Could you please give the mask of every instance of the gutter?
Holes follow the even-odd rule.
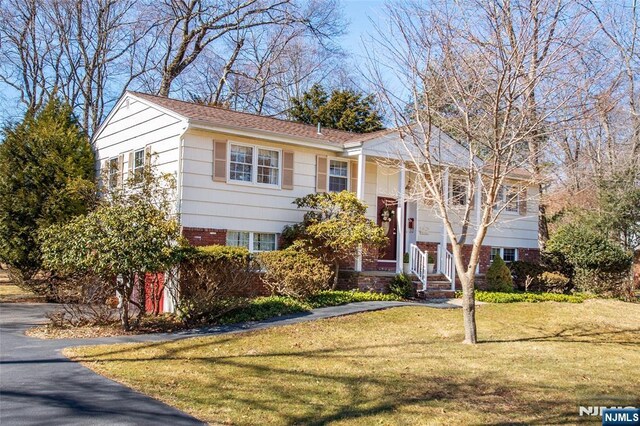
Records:
[[[341,145],[335,145],[328,143],[322,143],[315,139],[307,138],[291,138],[275,132],[256,130],[248,130],[244,128],[233,126],[213,126],[201,121],[193,120],[187,120],[189,129],[196,129],[226,133],[234,135],[256,138],[267,139],[271,141],[294,145],[326,150],[336,152],[344,152],[344,147]]]

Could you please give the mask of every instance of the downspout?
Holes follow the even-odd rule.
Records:
[[[176,217],[180,226],[180,233],[182,236],[182,222],[181,218],[182,208],[182,193],[184,169],[184,136],[190,127],[188,120],[185,127],[179,136],[178,157],[177,179],[176,202]],[[175,280],[175,282],[167,283],[165,281],[163,311],[168,312],[175,313],[177,307],[175,303],[174,297],[179,297],[176,288],[170,289],[167,287],[172,286],[177,286],[179,278],[177,268],[174,274],[170,274]]]

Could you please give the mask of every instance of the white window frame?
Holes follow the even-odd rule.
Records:
[[[503,212],[514,214],[519,214],[521,200],[520,199],[521,194],[516,185],[508,184],[502,184],[498,193],[499,197],[496,203],[496,209],[504,207]],[[512,193],[515,192],[517,196],[510,202],[513,204],[513,208],[509,206],[509,193]]]
[[[491,247],[491,250],[498,250],[498,255],[504,260],[504,250],[506,249],[510,249],[514,250],[514,259],[513,261],[518,261],[519,257],[519,252],[518,248],[510,247]],[[490,262],[493,262],[494,258],[491,258],[491,253],[490,255]],[[513,262],[511,261],[507,261],[505,260],[506,263]]]
[[[112,157],[107,160],[108,174],[107,173],[108,187],[110,189],[115,189],[118,185],[118,176],[122,171],[119,170],[119,157]],[[116,167],[112,167],[112,162],[115,161]],[[111,180],[115,178],[115,182],[113,185]],[[115,169],[115,174],[114,172]]]
[[[454,207],[458,207],[462,208],[466,207],[467,203],[467,197],[469,182],[461,177],[455,176],[451,176],[449,180],[449,204]],[[454,182],[461,183],[464,188],[464,192],[461,198],[454,198],[454,194],[453,190]],[[459,200],[459,202],[454,202],[455,200]]]
[[[278,250],[278,234],[273,232],[263,232],[251,231],[231,230],[227,230],[227,234],[232,232],[243,233],[248,233],[248,247],[247,247],[250,253],[257,253],[265,251],[263,250],[254,250],[254,238],[256,234],[269,234],[274,236],[274,250]],[[225,240],[225,244],[228,245],[226,238]]]
[[[331,177],[346,178],[346,189],[344,190],[350,191],[351,171],[351,164],[349,160],[343,158],[337,157],[327,157],[327,192],[340,192],[331,190],[330,184],[331,180]],[[331,161],[336,161],[346,163],[347,167],[347,177],[341,176],[331,176]]]
[[[283,162],[282,149],[278,148],[265,146],[242,143],[233,141],[229,141],[227,145],[226,178],[227,183],[238,185],[253,186],[277,189],[281,189],[283,166]],[[251,169],[251,180],[250,182],[231,179],[231,148],[233,145],[247,147],[253,149]],[[260,183],[257,181],[258,165],[258,151],[260,149],[278,152],[278,184],[270,184]]]
[[[137,170],[140,170],[140,180],[142,180],[144,174],[145,158],[146,152],[145,154],[146,149],[145,148],[141,148],[133,151],[133,155],[132,157],[133,163],[131,167],[131,171],[132,175],[131,178],[135,180],[136,178],[136,174]],[[136,154],[140,152],[142,152],[142,162],[141,166],[136,166]],[[136,183],[140,183],[138,182],[136,181]]]

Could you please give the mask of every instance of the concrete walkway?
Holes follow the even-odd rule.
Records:
[[[202,424],[198,420],[158,401],[101,376],[63,356],[61,350],[67,347],[98,344],[174,340],[199,336],[241,332],[389,308],[399,306],[427,306],[437,308],[457,308],[454,303],[363,302],[346,305],[316,309],[311,312],[280,317],[262,322],[204,328],[176,333],[111,337],[107,338],[42,340],[25,336],[23,331],[45,320],[45,312],[55,309],[55,305],[40,304],[0,304],[0,425],[48,425],[52,424],[79,425],[191,425]]]

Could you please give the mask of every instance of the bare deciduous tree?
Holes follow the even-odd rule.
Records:
[[[496,222],[505,209],[511,209],[518,198],[526,196],[528,186],[541,184],[541,174],[536,166],[549,138],[558,129],[559,111],[573,98],[570,82],[563,80],[563,66],[576,56],[573,40],[579,20],[575,19],[574,11],[561,7],[561,14],[555,1],[536,1],[536,8],[531,8],[531,2],[504,1],[479,1],[451,4],[442,2],[426,5],[419,3],[394,3],[388,8],[389,28],[379,28],[377,41],[383,49],[384,57],[371,60],[372,77],[397,125],[404,164],[414,183],[410,196],[432,206],[443,222],[463,292],[463,311],[466,343],[476,343],[474,282],[481,248],[488,231]],[[550,15],[555,27],[548,36],[543,47],[540,43],[540,22],[546,22],[546,15]],[[396,72],[398,83],[394,86],[384,83],[388,70]],[[451,189],[452,177],[465,190],[454,197]],[[468,257],[464,252],[464,245],[471,245]],[[531,71],[531,60],[536,60],[536,71]]]

